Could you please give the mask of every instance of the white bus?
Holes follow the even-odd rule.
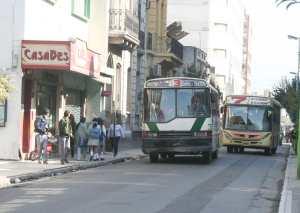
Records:
[[[144,91],[143,139],[142,149],[145,154],[149,154],[151,162],[157,162],[160,156],[162,158],[173,157],[176,155],[196,155],[201,154],[207,163],[211,163],[212,159],[218,157],[220,127],[219,106],[219,92],[204,80],[195,78],[177,77],[162,78],[145,81]]]

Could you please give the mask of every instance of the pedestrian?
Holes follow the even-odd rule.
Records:
[[[88,128],[86,124],[86,118],[82,117],[81,116],[80,122],[77,124],[76,129],[75,137],[76,139],[76,143],[77,153],[76,158],[78,161],[81,160],[81,156],[83,155],[83,159],[86,159],[87,148],[88,134]]]
[[[101,133],[99,142],[98,153],[100,157],[100,161],[101,159],[103,162],[104,158],[105,143],[106,139],[106,128],[105,128],[103,120],[100,117],[98,120],[98,125],[100,129]]]
[[[44,109],[41,115],[37,117],[34,124],[35,126],[35,132],[37,132],[36,141],[37,145],[38,157],[38,163],[40,164],[42,159],[44,164],[47,164],[48,162],[48,154],[47,150],[48,138],[48,129],[49,127],[47,119],[49,115],[49,109]]]
[[[62,165],[65,163],[69,163],[68,159],[68,155],[70,150],[70,141],[71,129],[69,117],[70,112],[66,110],[62,119],[60,120],[59,125],[59,139],[60,151],[61,163]]]
[[[108,133],[108,139],[109,137],[112,142],[113,150],[113,157],[116,157],[118,153],[118,148],[119,142],[121,138],[125,138],[124,130],[123,129],[121,125],[120,119],[119,118],[117,124],[115,121],[112,125],[111,123]]]
[[[90,153],[90,157],[89,159],[90,161],[94,160],[98,160],[99,158],[98,154],[97,149],[98,148],[101,134],[101,131],[99,127],[98,128],[98,123],[94,120],[92,123],[92,128],[90,128],[89,133],[88,144]]]
[[[70,147],[71,157],[74,158],[75,148],[75,139],[76,123],[75,118],[73,114],[70,114],[69,117],[70,122],[70,126],[72,131],[70,135]]]

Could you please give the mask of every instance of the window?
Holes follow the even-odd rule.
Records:
[[[167,122],[175,118],[175,90],[171,89],[148,89],[150,90],[146,90],[145,97],[145,121],[152,122]]]
[[[7,101],[0,101],[0,127],[5,127],[5,125],[7,121]]]
[[[72,0],[72,15],[73,15],[85,21],[87,21],[90,17],[90,0]]]
[[[214,56],[217,58],[226,58],[227,53],[226,50],[227,49],[216,49],[212,50],[214,51]]]
[[[227,27],[228,25],[224,23],[214,23],[214,27],[216,32],[226,32],[227,31]]]
[[[148,50],[152,50],[152,33],[148,33],[148,37],[147,41],[148,39],[147,48]]]
[[[229,106],[227,109],[226,113],[225,126],[226,129],[241,130],[256,131],[271,131],[272,117],[272,112],[271,108],[265,107],[259,107],[253,106],[249,107],[245,106]]]
[[[204,116],[209,114],[209,99],[205,89],[178,89],[177,94],[177,117],[195,117]]]

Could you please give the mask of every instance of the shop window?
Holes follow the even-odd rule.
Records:
[[[7,102],[6,100],[4,101],[0,101],[0,127],[5,127],[5,125],[7,121]]]
[[[72,0],[72,15],[76,17],[85,21],[87,21],[90,17],[90,0]]]

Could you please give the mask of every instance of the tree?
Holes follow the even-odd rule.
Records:
[[[290,6],[300,3],[300,0],[275,0],[276,4],[277,2],[277,6],[278,6],[282,4],[286,4],[286,6],[287,10]]]
[[[273,92],[272,92],[275,99],[279,101],[284,108],[286,108],[287,111],[291,118],[294,123],[296,123],[297,117],[298,107],[299,101],[297,97],[296,88],[296,80],[294,79],[291,81],[289,81],[285,78],[281,80],[281,81],[278,85],[274,87]]]
[[[8,77],[4,75],[0,75],[0,102],[2,102],[6,100],[9,94],[9,93],[12,89],[11,85],[10,84],[9,79]]]

